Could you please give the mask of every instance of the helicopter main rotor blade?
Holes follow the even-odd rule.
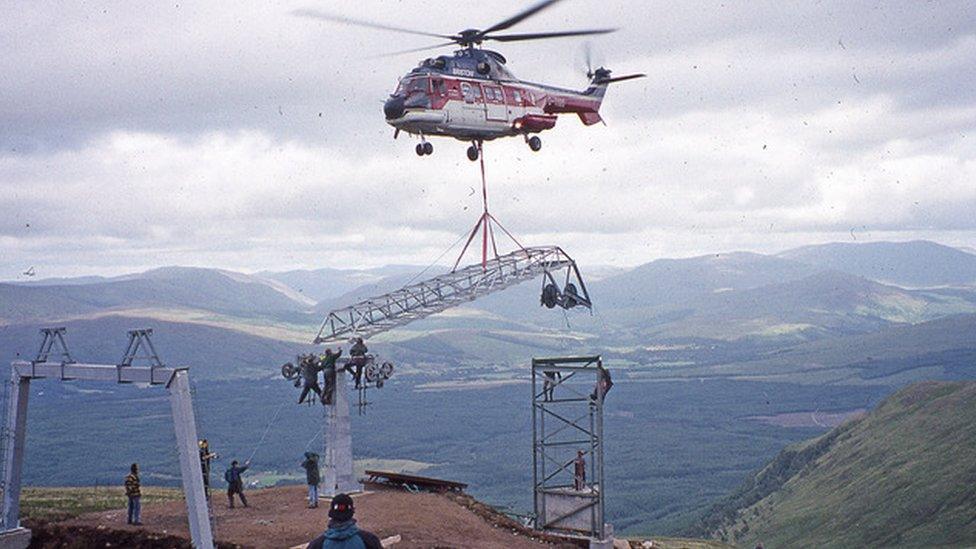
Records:
[[[455,40],[454,36],[415,30],[351,18],[310,9],[300,9],[292,11],[292,15],[337,23],[345,24],[390,31],[424,36],[441,38]]]
[[[428,46],[397,51],[372,56],[369,58],[382,58],[391,57],[404,54],[425,51],[455,45],[456,41],[450,41],[442,43]]]
[[[505,30],[562,0],[545,0],[503,21],[481,31],[482,36],[495,31]]]
[[[503,42],[510,42],[528,40],[591,35],[612,33],[618,29],[591,29],[586,30],[555,32],[532,33],[497,35],[490,35],[482,37],[485,40],[493,40]]]

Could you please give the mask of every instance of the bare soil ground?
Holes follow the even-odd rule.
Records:
[[[402,541],[392,546],[396,549],[447,547],[534,549],[555,545],[525,535],[510,523],[501,520],[493,520],[466,507],[461,499],[434,494],[391,491],[378,491],[354,496],[358,524],[382,538],[399,535]],[[260,548],[288,548],[305,544],[326,529],[328,506],[326,500],[316,509],[307,509],[304,486],[286,486],[246,492],[250,508],[228,509],[225,493],[214,492],[218,540],[224,544]],[[117,532],[119,536],[132,535],[142,531],[158,536],[173,536],[184,539],[189,537],[185,508],[183,501],[162,501],[143,505],[142,527],[126,526],[124,509],[88,513],[56,524],[56,528],[67,531],[110,533]],[[38,547],[65,547],[65,545],[51,544]]]

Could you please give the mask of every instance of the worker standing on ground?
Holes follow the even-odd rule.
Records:
[[[300,465],[305,469],[308,488],[308,492],[309,508],[317,508],[319,499],[318,494],[318,486],[320,482],[319,459],[319,455],[312,452],[304,452],[305,459]]]
[[[228,488],[227,492],[229,504],[229,508],[234,509],[234,501],[233,496],[237,493],[243,505],[246,509],[248,506],[246,498],[243,492],[243,484],[242,473],[246,471],[250,465],[250,461],[245,461],[244,465],[240,467],[238,461],[234,460],[230,468],[225,473],[225,480],[228,484]]]
[[[300,404],[304,402],[310,391],[314,391],[319,398],[322,399],[322,391],[318,382],[318,375],[321,368],[319,362],[313,354],[303,355],[300,359],[299,366],[301,375],[304,381],[304,385],[298,401]]]
[[[322,404],[331,405],[334,401],[334,394],[336,383],[336,362],[343,352],[340,347],[337,352],[333,353],[331,348],[326,348],[324,355],[320,356],[321,367],[324,372],[325,384],[325,388],[321,395]]]
[[[139,474],[138,463],[131,463],[130,472],[125,479],[125,492],[128,499],[127,518],[127,523],[134,525],[142,525],[141,520],[141,484]]]
[[[355,384],[355,388],[359,389],[361,386],[362,373],[367,361],[366,356],[369,350],[364,343],[362,337],[357,337],[349,352],[351,357],[346,369],[354,376]],[[354,372],[348,369],[354,366]]]
[[[346,494],[338,494],[332,499],[328,515],[330,519],[327,530],[308,544],[307,549],[381,549],[382,545],[378,537],[371,533],[358,528],[354,516],[355,511],[352,498]]]
[[[575,490],[580,491],[584,490],[586,479],[586,463],[583,450],[579,450],[577,456],[574,461],[574,486]]]
[[[212,460],[218,457],[216,453],[210,451],[209,443],[207,439],[201,439],[199,442],[199,454],[203,479],[206,494],[209,499],[211,464]]]

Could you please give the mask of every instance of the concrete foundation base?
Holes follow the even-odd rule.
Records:
[[[26,549],[30,543],[31,539],[31,530],[24,528],[17,528],[0,532],[0,549]]]
[[[570,487],[551,488],[539,492],[544,500],[544,512],[541,517],[543,523],[548,528],[584,532],[595,532],[599,530],[597,526],[600,522],[595,522],[596,516],[596,506],[598,502],[598,485],[584,490],[575,490]]]
[[[604,527],[605,537],[604,539],[600,540],[594,538],[590,538],[589,545],[589,549],[615,549],[618,545],[614,538],[613,525],[605,523]]]

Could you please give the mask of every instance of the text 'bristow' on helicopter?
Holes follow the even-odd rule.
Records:
[[[595,29],[539,33],[493,34],[507,29],[561,0],[547,0],[484,30],[470,29],[451,35],[431,33],[343,17],[312,10],[299,10],[295,14],[329,21],[446,39],[448,42],[396,53],[406,53],[454,45],[462,46],[452,54],[426,59],[399,80],[397,88],[383,104],[386,122],[395,128],[394,139],[402,131],[421,137],[415,151],[421,156],[432,154],[434,146],[425,139],[429,136],[446,136],[473,143],[466,153],[472,162],[479,158],[478,143],[502,137],[522,136],[533,151],[541,150],[541,139],[535,134],[554,128],[558,114],[575,113],[588,126],[603,121],[598,113],[609,83],[644,77],[643,73],[612,78],[610,69],[588,67],[587,74],[591,84],[585,90],[577,91],[520,80],[507,69],[505,57],[498,52],[482,49],[481,44],[489,40],[507,42],[610,33],[616,29]]]

